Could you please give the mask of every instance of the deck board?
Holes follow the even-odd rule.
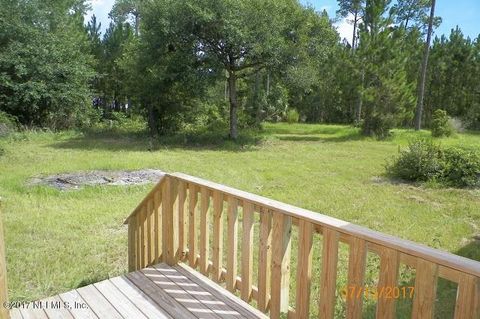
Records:
[[[267,318],[266,316],[207,278],[185,265],[169,266],[163,263],[125,275],[109,279],[36,302],[29,303],[29,307],[11,310],[11,319],[46,319],[95,318],[169,319],[178,318],[195,319],[199,318],[208,319]]]

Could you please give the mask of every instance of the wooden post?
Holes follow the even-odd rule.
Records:
[[[299,220],[299,239],[297,276],[296,293],[296,319],[309,319],[310,293],[312,270],[313,239],[313,226],[310,222],[303,220]]]
[[[334,230],[323,228],[323,240],[322,263],[322,267],[320,291],[321,293],[319,307],[319,319],[333,319],[335,311],[335,296],[337,273],[339,241],[339,234]]]
[[[129,219],[128,224],[128,266],[129,272],[137,271],[136,267],[137,253],[136,246],[136,242],[137,234],[136,236],[137,228],[135,215]]]
[[[163,204],[162,202],[163,232],[162,230],[164,260],[169,265],[173,265],[177,264],[178,236],[179,231],[178,215],[174,213],[174,208],[177,195],[177,181],[173,177],[167,176],[162,192]]]
[[[232,196],[228,196],[228,211],[227,220],[228,224],[227,239],[227,264],[226,285],[228,290],[232,292],[236,291],[237,264],[238,240],[238,201]]]
[[[273,228],[272,243],[272,274],[271,289],[270,312],[270,318],[275,319],[280,318],[280,313],[288,313],[289,297],[290,270],[291,238],[291,229],[292,221],[290,216],[274,211],[272,224]]]
[[[258,274],[258,307],[262,312],[267,312],[270,299],[271,277],[271,254],[272,250],[271,246],[272,238],[271,211],[267,209],[261,209],[260,214],[260,236],[259,251]]]
[[[6,261],[5,248],[3,228],[1,208],[1,201],[0,204],[0,318],[10,319],[9,309],[3,305],[8,302],[7,274],[6,269]]]

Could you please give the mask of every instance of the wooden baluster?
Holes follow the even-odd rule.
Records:
[[[416,276],[415,283],[414,298],[412,314],[412,318],[417,318],[421,319],[426,318],[433,318],[434,312],[434,305],[436,296],[436,292],[438,271],[438,266],[431,262],[418,258],[417,261]]]
[[[147,220],[146,227],[147,233],[146,231],[147,239],[147,265],[149,266],[153,264],[154,260],[154,239],[153,218],[153,202],[152,198],[147,200],[146,209],[146,218]]]
[[[163,251],[165,262],[169,265],[174,265],[177,263],[178,239],[178,214],[174,214],[174,207],[178,193],[177,182],[173,177],[166,177],[165,183],[162,189],[162,205],[163,229],[162,233],[163,241]]]
[[[136,270],[142,269],[142,253],[143,243],[141,233],[142,235],[142,226],[141,213],[139,212],[135,215],[136,223],[135,221],[136,229],[136,257],[137,257],[136,264]]]
[[[228,196],[227,234],[227,243],[228,247],[227,252],[227,263],[226,284],[228,291],[235,292],[236,288],[237,266],[238,240],[238,203],[237,199],[232,196]]]
[[[380,265],[379,284],[378,282],[377,292],[380,292],[395,288],[398,284],[399,260],[399,253],[395,250],[387,248],[383,248],[380,255],[381,259]],[[396,300],[390,296],[383,295],[379,295],[377,303],[376,318],[392,319],[396,317],[395,310]]]
[[[272,256],[272,275],[271,288],[270,311],[270,317],[275,319],[280,317],[280,313],[288,313],[289,297],[290,263],[291,247],[291,217],[277,212],[273,212],[273,217]]]
[[[200,261],[199,259],[200,272],[208,277],[209,255],[209,211],[210,199],[209,190],[205,187],[201,187],[201,205],[200,228]]]
[[[141,225],[141,256],[141,268],[145,268],[148,264],[148,256],[147,251],[148,245],[147,241],[148,241],[147,217],[147,210],[146,205],[142,205],[142,207],[140,211]]]
[[[8,302],[8,291],[7,279],[6,256],[6,251],[4,237],[4,233],[1,208],[0,206],[0,318],[10,319],[10,313],[9,308],[5,306]]]
[[[479,306],[480,302],[480,279],[473,276],[464,273],[460,275],[460,280],[458,284],[457,297],[455,309],[455,319],[466,319],[471,318],[476,319],[480,318],[480,311]]]
[[[333,319],[335,311],[335,297],[338,259],[339,237],[339,233],[335,231],[327,228],[323,228],[322,268],[320,289],[319,318],[322,319]]]
[[[184,260],[186,255],[187,247],[187,220],[185,207],[186,203],[186,195],[187,197],[186,191],[187,187],[186,182],[182,181],[178,181],[178,210],[179,232],[179,252],[180,256],[178,256],[179,260]]]
[[[196,213],[198,197],[198,192],[197,187],[193,184],[189,184],[189,244],[188,242],[189,248],[189,254],[188,258],[190,267],[195,269],[197,265],[197,232]]]
[[[253,273],[253,252],[254,218],[254,206],[251,202],[243,201],[243,221],[242,226],[243,230],[242,243],[242,259],[241,276],[242,280],[241,289],[241,296],[243,300],[249,302],[251,298],[252,289]]]
[[[348,280],[348,292],[351,288],[354,292],[354,296],[348,295],[346,299],[347,309],[347,319],[358,319],[362,318],[363,293],[367,250],[366,243],[363,239],[357,238],[351,238],[349,250]],[[363,292],[357,297],[359,291]]]
[[[162,236],[162,209],[161,205],[162,199],[161,194],[161,190],[157,190],[153,195],[154,217],[154,243],[155,241],[154,248],[155,264],[157,264],[163,260],[162,251],[163,253],[162,241],[163,243]]]
[[[131,216],[129,219],[128,224],[128,262],[129,272],[137,271],[136,267],[137,253],[136,241],[137,237],[136,235],[137,229],[136,220],[135,216]]]
[[[213,253],[213,277],[214,281],[219,282],[221,281],[222,270],[223,266],[222,262],[223,258],[223,199],[223,194],[218,191],[214,191],[213,196],[213,213],[214,217],[213,232],[213,245],[212,249]]]
[[[257,304],[260,311],[267,312],[270,296],[271,274],[271,242],[272,238],[271,223],[271,211],[261,209],[260,214],[260,239],[259,252],[258,275],[258,297]]]
[[[299,222],[299,238],[298,242],[299,246],[298,253],[298,261],[296,287],[296,306],[295,310],[297,319],[305,319],[309,318],[310,293],[312,270],[313,239],[313,228],[311,223],[301,219]]]

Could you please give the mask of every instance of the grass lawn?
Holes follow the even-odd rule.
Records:
[[[78,191],[61,192],[51,188],[26,186],[26,181],[34,176],[79,171],[102,169],[108,170],[154,168],[170,172],[183,172],[332,216],[377,230],[475,259],[480,260],[480,245],[471,238],[480,233],[480,190],[439,189],[409,184],[391,183],[382,177],[386,161],[398,153],[398,148],[407,144],[409,139],[419,136],[429,136],[428,132],[397,130],[389,141],[377,141],[359,136],[355,128],[334,125],[266,124],[261,135],[254,138],[243,138],[244,146],[225,141],[211,146],[200,139],[186,136],[166,139],[153,143],[139,134],[89,133],[68,132],[60,133],[17,133],[0,140],[0,193],[5,222],[9,288],[11,300],[34,300],[127,272],[127,230],[122,222],[152,186],[118,187],[88,187]],[[480,134],[466,133],[438,141],[445,145],[466,145],[480,148]],[[438,311],[450,312],[451,303],[445,303]]]

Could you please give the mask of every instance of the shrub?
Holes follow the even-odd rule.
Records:
[[[480,186],[480,152],[471,149],[453,148],[449,148],[444,151],[444,158],[446,166],[444,170],[443,179],[446,185],[458,187],[475,187]]]
[[[466,149],[457,147],[443,148],[429,140],[421,139],[410,143],[407,149],[401,150],[399,155],[391,164],[387,164],[386,169],[389,176],[408,181],[421,182],[429,182],[438,183],[445,186],[460,187],[475,187],[480,186],[480,152],[473,149]]]
[[[450,119],[448,116],[446,111],[439,109],[434,112],[431,127],[432,136],[437,137],[446,137],[451,136],[454,132],[454,128]]]
[[[293,123],[297,123],[299,120],[299,116],[300,118],[298,111],[294,109],[289,109],[286,114],[286,121],[291,124]]]
[[[406,150],[400,150],[400,155],[394,160],[392,164],[387,165],[387,171],[390,176],[404,180],[411,181],[423,181],[423,182],[436,179],[441,176],[444,165],[442,161],[442,152],[439,146],[428,140],[424,139],[420,139],[413,142],[410,142]]]
[[[362,131],[364,135],[376,137],[380,139],[384,139],[390,136],[390,131],[395,125],[395,121],[392,115],[386,115],[376,114],[364,120],[362,127]]]
[[[17,124],[17,120],[12,116],[4,112],[0,111],[0,136],[3,136],[8,134],[16,129],[18,125]]]

